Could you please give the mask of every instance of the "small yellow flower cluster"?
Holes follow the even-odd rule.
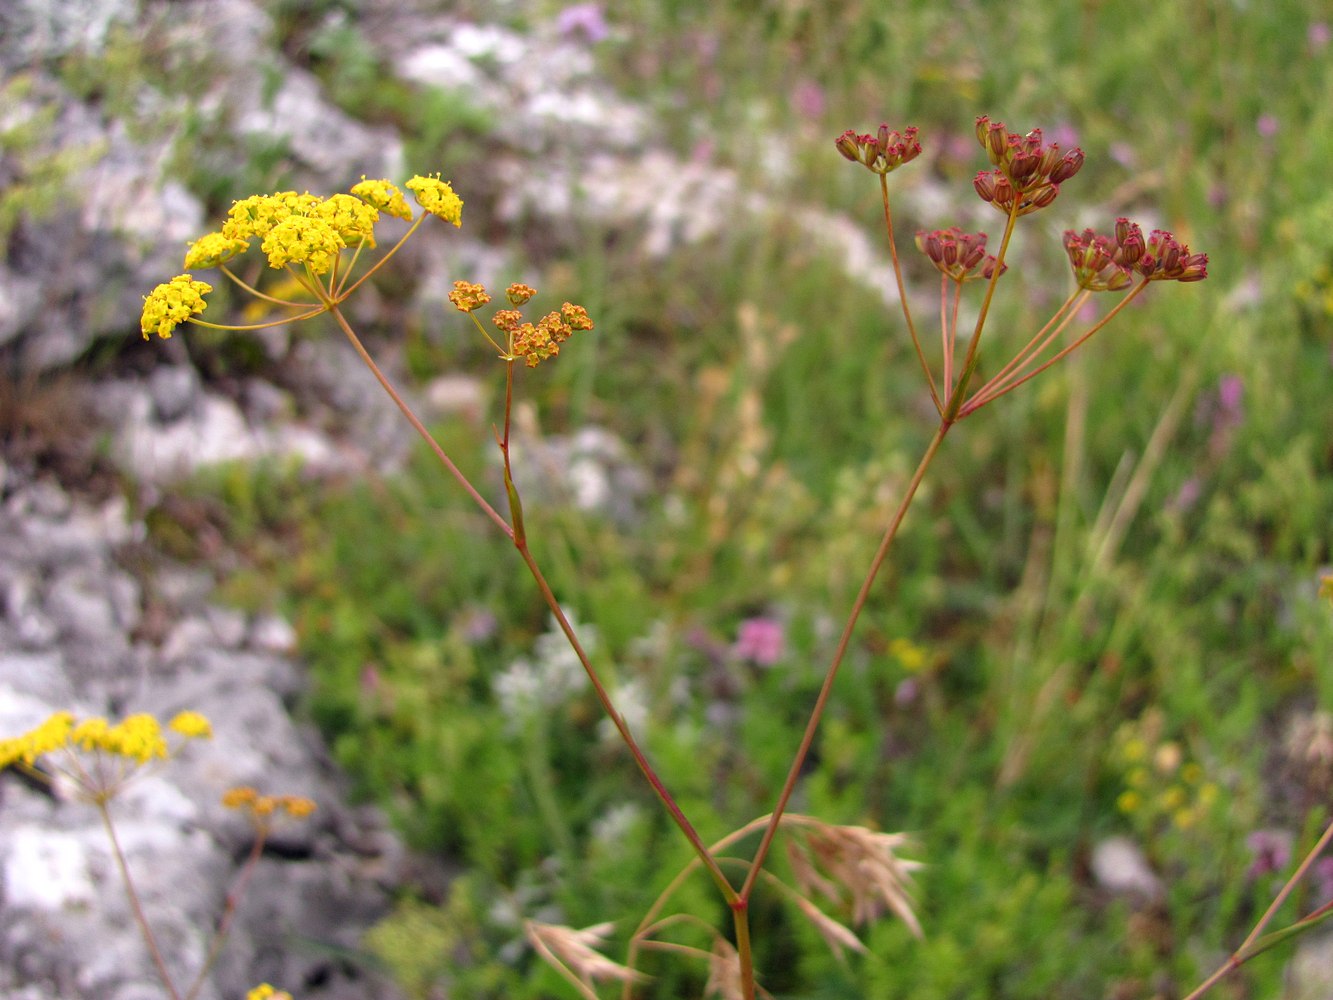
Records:
[[[530,301],[532,297],[536,295],[536,289],[521,283],[514,283],[509,286],[506,291],[506,296],[511,305],[519,307]]]
[[[141,318],[141,331],[144,339],[149,339],[151,332],[162,338],[170,338],[175,327],[194,315],[203,313],[207,304],[202,297],[213,290],[211,285],[201,281],[194,280],[190,274],[182,274],[165,283],[157,285],[146,298]]]
[[[382,213],[410,221],[413,215],[400,189],[388,181],[363,179],[348,194],[338,193],[327,198],[293,191],[251,196],[234,202],[220,231],[210,233],[189,244],[184,261],[186,269],[219,267],[248,250],[256,238],[272,269],[303,267],[303,282],[335,270],[342,250],[376,247],[374,228]],[[205,311],[204,297],[213,288],[186,273],[158,286],[146,297],[140,325],[145,340],[153,333],[168,339],[176,326]],[[437,175],[412,177],[406,184],[426,212],[461,227],[462,199]]]
[[[1115,743],[1115,760],[1123,770],[1124,789],[1117,799],[1117,808],[1143,829],[1152,831],[1165,822],[1181,832],[1193,828],[1207,816],[1217,801],[1219,790],[1214,782],[1207,780],[1203,767],[1196,762],[1186,760],[1184,751],[1177,741],[1161,739],[1162,721],[1160,713],[1150,712],[1136,722],[1127,723],[1118,731]]]
[[[351,188],[351,193],[382,212],[401,219],[410,220],[412,213],[399,189],[387,180],[367,180],[363,174],[362,180]]]
[[[503,310],[494,317],[495,325],[507,335],[510,345],[510,353],[515,357],[524,358],[528,367],[536,367],[541,361],[558,355],[561,345],[577,330],[592,329],[592,323],[584,307],[565,302],[559,312],[550,312],[536,323],[520,322],[521,316],[514,310]]]
[[[262,796],[251,786],[239,786],[226,791],[221,800],[224,807],[246,812],[257,822],[265,823],[277,813],[282,812],[295,819],[306,818],[316,810],[316,803],[307,797],[287,795],[279,796]]]
[[[508,362],[523,357],[528,367],[536,367],[541,361],[557,355],[561,346],[575,331],[593,329],[593,324],[585,307],[565,302],[559,311],[552,311],[535,323],[525,322],[519,309],[501,309],[492,318],[493,325],[504,334],[507,346],[501,349],[501,357]],[[471,313],[491,301],[491,297],[483,285],[457,280],[448,298],[460,312]],[[525,305],[536,293],[536,289],[521,283],[513,283],[506,290],[506,299],[514,306]]]
[[[38,757],[63,749],[99,752],[145,764],[154,759],[166,759],[172,751],[157,719],[145,713],[130,715],[115,725],[103,717],[91,717],[78,722],[70,711],[56,712],[32,730],[17,737],[0,740],[0,768],[16,763],[33,765]],[[211,737],[211,725],[201,713],[189,711],[177,714],[168,724],[168,729],[186,740]]]
[[[291,994],[286,991],[276,990],[271,984],[263,983],[247,992],[246,1000],[292,1000]]]
[[[464,203],[455,193],[449,184],[440,180],[438,174],[427,176],[415,176],[406,183],[406,187],[413,192],[418,202],[427,212],[453,224],[457,227],[461,226],[461,213]]]
[[[173,756],[181,744],[172,746],[157,719],[148,713],[133,714],[114,724],[104,717],[90,717],[79,721],[69,711],[56,712],[33,729],[17,737],[0,739],[0,768],[16,765],[44,780],[49,780],[51,775],[33,769],[37,759],[63,751],[66,758],[55,765],[55,770],[69,778],[84,797],[102,801],[115,793],[136,767]],[[184,741],[210,737],[212,733],[210,722],[200,713],[188,711],[176,714],[166,728]],[[109,769],[85,766],[78,756],[86,752],[102,762],[113,758],[123,765]]]
[[[888,651],[899,663],[907,673],[913,674],[921,673],[929,662],[927,651],[909,639],[903,637],[899,637],[890,641]]]
[[[185,257],[184,266],[189,269],[217,267],[244,252],[248,247],[248,241],[227,236],[220,232],[208,234],[191,243]]]
[[[490,302],[491,298],[482,285],[461,281],[454,281],[454,290],[448,294],[448,298],[460,312],[470,313]]]

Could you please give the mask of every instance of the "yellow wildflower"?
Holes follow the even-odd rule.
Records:
[[[99,748],[116,755],[135,760],[142,765],[156,758],[165,759],[168,755],[168,748],[157,719],[145,713],[129,716],[107,730]]]
[[[80,721],[73,727],[68,736],[68,742],[81,749],[90,751],[102,748],[106,740],[110,725],[107,719],[100,717],[91,717]]]
[[[412,212],[399,189],[388,180],[367,180],[363,175],[362,180],[351,188],[351,194],[363,200],[378,210],[395,217],[407,220],[412,219]]]
[[[374,227],[379,217],[378,209],[366,202],[349,194],[336,194],[321,202],[316,208],[317,216],[324,220],[348,246],[355,246],[363,241],[367,248],[375,248]]]
[[[238,786],[227,790],[223,795],[221,801],[224,807],[230,809],[237,809],[248,806],[258,798],[258,793],[253,787],[245,786]]]
[[[514,283],[509,286],[506,291],[506,296],[511,305],[516,306],[521,306],[525,304],[536,294],[536,290],[531,287],[521,283]]]
[[[294,818],[305,818],[314,813],[317,807],[314,801],[305,796],[281,796],[279,803],[281,808]]]
[[[170,338],[176,326],[188,320],[193,315],[202,314],[207,304],[202,297],[212,291],[212,286],[204,282],[195,280],[187,273],[173,278],[170,282],[158,284],[146,298],[141,318],[141,331],[145,340],[155,331],[160,338]]]
[[[263,241],[261,248],[268,258],[271,268],[281,268],[294,263],[305,264],[314,274],[323,274],[330,270],[337,255],[346,245],[341,236],[325,220],[299,215],[290,215],[271,229]]]
[[[490,302],[491,298],[482,285],[461,281],[454,281],[454,290],[449,293],[448,297],[458,310],[464,312],[471,312]]]
[[[230,238],[218,232],[206,235],[190,244],[184,259],[184,266],[188,269],[216,267],[246,251],[249,246],[248,240]]]
[[[211,738],[212,730],[210,721],[203,714],[193,711],[182,711],[172,718],[168,724],[168,728],[187,739],[206,738]]]
[[[263,983],[247,992],[246,1000],[293,1000],[289,992],[276,990],[273,986],[267,983]]]
[[[461,213],[464,203],[454,192],[449,184],[440,180],[438,173],[430,176],[416,175],[408,181],[405,186],[414,193],[417,201],[427,212],[453,224],[457,227],[461,226]]]
[[[927,652],[909,639],[903,637],[899,637],[892,640],[889,645],[889,652],[895,657],[906,672],[911,673],[921,672],[927,664]]]
[[[564,323],[574,330],[590,330],[595,327],[589,316],[585,307],[566,302],[561,306],[561,313]]]

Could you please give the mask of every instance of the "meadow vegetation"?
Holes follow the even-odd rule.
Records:
[[[846,213],[882,242],[874,184],[832,147],[843,128],[920,125],[926,154],[891,180],[907,193],[905,232],[979,218],[970,178],[986,164],[971,131],[976,114],[1071,137],[1089,156],[1061,199],[1018,235],[988,333],[997,361],[1035,330],[1071,287],[1058,232],[1145,213],[1210,255],[1209,281],[1148,296],[1080,352],[950,435],[871,595],[793,805],[826,821],[912,832],[919,940],[902,920],[872,925],[865,955],[841,960],[777,898],[756,894],[751,917],[762,984],[777,997],[922,999],[1180,996],[1234,950],[1329,819],[1333,743],[1333,614],[1318,593],[1333,524],[1333,205],[1323,153],[1333,154],[1333,42],[1307,4],[1081,5],[901,5],[632,1],[605,12],[612,33],[593,48],[608,77],[662,118],[664,142],[734,169],[774,209],[737,218],[724,237],[654,261],[591,227],[537,244],[510,233],[515,273],[545,273],[544,308],[576,295],[597,320],[549,366],[517,375],[548,433],[602,424],[631,444],[653,481],[629,524],[555,503],[525,508],[530,544],[668,788],[710,842],[771,809],[871,549],[930,437],[934,417],[900,313],[798,232],[784,206]],[[613,735],[513,549],[423,451],[402,476],[329,485],[271,469],[226,469],[189,487],[222,503],[227,536],[246,561],[223,588],[241,606],[280,608],[294,619],[314,682],[308,708],[363,795],[384,807],[416,848],[449,857],[465,870],[445,898],[409,898],[366,942],[412,995],[533,998],[572,994],[523,943],[523,917],[579,927],[617,920],[609,954],[691,855]],[[403,332],[414,375],[494,370],[463,315],[419,317]],[[403,97],[393,111],[435,144],[412,166],[464,177],[482,171],[474,117],[413,122],[440,104]],[[1095,845],[1119,834],[1137,842],[1165,889],[1157,900],[1107,894],[1089,872]],[[462,468],[483,483],[494,468],[489,414],[432,428]],[[700,996],[708,967],[648,954],[641,997]],[[1247,964],[1232,996],[1277,996],[1285,949]],[[1282,910],[1287,923],[1333,897],[1333,869],[1316,867]],[[719,927],[729,918],[701,877],[677,901]],[[361,57],[351,41],[323,38],[309,48],[316,69]],[[338,100],[354,113],[375,87],[345,74]],[[908,287],[933,288],[927,261],[913,257]],[[946,192],[938,217],[912,217]],[[291,50],[311,42],[292,21]]]

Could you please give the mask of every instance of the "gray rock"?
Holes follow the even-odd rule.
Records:
[[[404,871],[404,852],[374,813],[345,807],[345,790],[317,735],[289,713],[304,685],[302,670],[289,656],[293,633],[271,616],[258,621],[208,602],[208,575],[195,571],[170,572],[150,585],[155,595],[179,598],[187,606],[160,649],[132,640],[142,598],[139,584],[114,564],[113,548],[137,532],[125,523],[125,504],[91,507],[49,484],[18,483],[0,514],[2,604],[0,608],[0,737],[26,731],[59,709],[81,717],[147,711],[164,720],[188,707],[213,719],[214,739],[189,743],[176,759],[140,772],[111,805],[115,826],[145,912],[173,981],[187,985],[205,962],[210,935],[254,836],[243,816],[222,807],[223,790],[244,783],[266,794],[300,794],[320,805],[312,819],[277,828],[271,841],[282,853],[264,858],[219,962],[199,991],[201,1000],[239,997],[264,978],[296,988],[305,999],[393,996],[393,991],[361,970],[326,956],[356,948],[364,929],[387,910],[389,889]],[[0,776],[0,998],[162,997],[155,969],[127,903],[105,831],[94,808],[79,800],[71,780],[57,779],[47,795],[4,774]],[[42,649],[24,648],[18,637],[33,614],[55,623]]]

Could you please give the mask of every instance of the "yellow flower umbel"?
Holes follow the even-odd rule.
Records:
[[[239,326],[215,324],[196,319],[205,309],[204,297],[213,287],[185,273],[157,287],[146,299],[140,323],[143,336],[169,338],[177,326],[187,321],[216,329],[257,330],[332,313],[398,250],[430,215],[460,227],[463,200],[436,174],[414,177],[405,184],[425,211],[415,219],[402,191],[388,180],[363,178],[347,192],[324,197],[306,192],[286,191],[250,196],[234,202],[221,228],[190,243],[184,257],[186,269],[215,267],[258,302],[266,317],[278,311],[284,314]],[[284,285],[252,286],[228,268],[229,263],[247,253],[256,242],[272,269],[286,270],[291,280]],[[383,214],[412,223],[394,245],[352,279],[362,251],[377,249],[376,227]]]
[[[0,739],[0,768],[14,766],[45,782],[61,777],[71,783],[80,799],[103,804],[111,798],[145,765],[172,757],[189,740],[211,737],[211,724],[198,712],[186,711],[174,716],[165,733],[156,718],[145,713],[130,715],[116,724],[103,717],[91,717],[78,721],[70,712],[57,712],[30,731],[14,738]],[[38,758],[47,758],[47,769],[38,769]]]
[[[363,176],[362,181],[351,188],[351,194],[361,199],[378,210],[392,216],[411,221],[412,212],[399,189],[387,180],[368,180]]]
[[[414,193],[417,201],[427,212],[461,228],[461,213],[464,203],[454,192],[449,184],[440,180],[439,174],[427,176],[416,175],[407,182],[406,187]]]
[[[152,332],[164,339],[170,338],[175,327],[195,315],[202,314],[207,304],[202,297],[212,291],[212,286],[204,282],[195,280],[187,273],[178,276],[165,283],[159,285],[146,297],[141,317],[141,331],[144,339],[149,339]]]

